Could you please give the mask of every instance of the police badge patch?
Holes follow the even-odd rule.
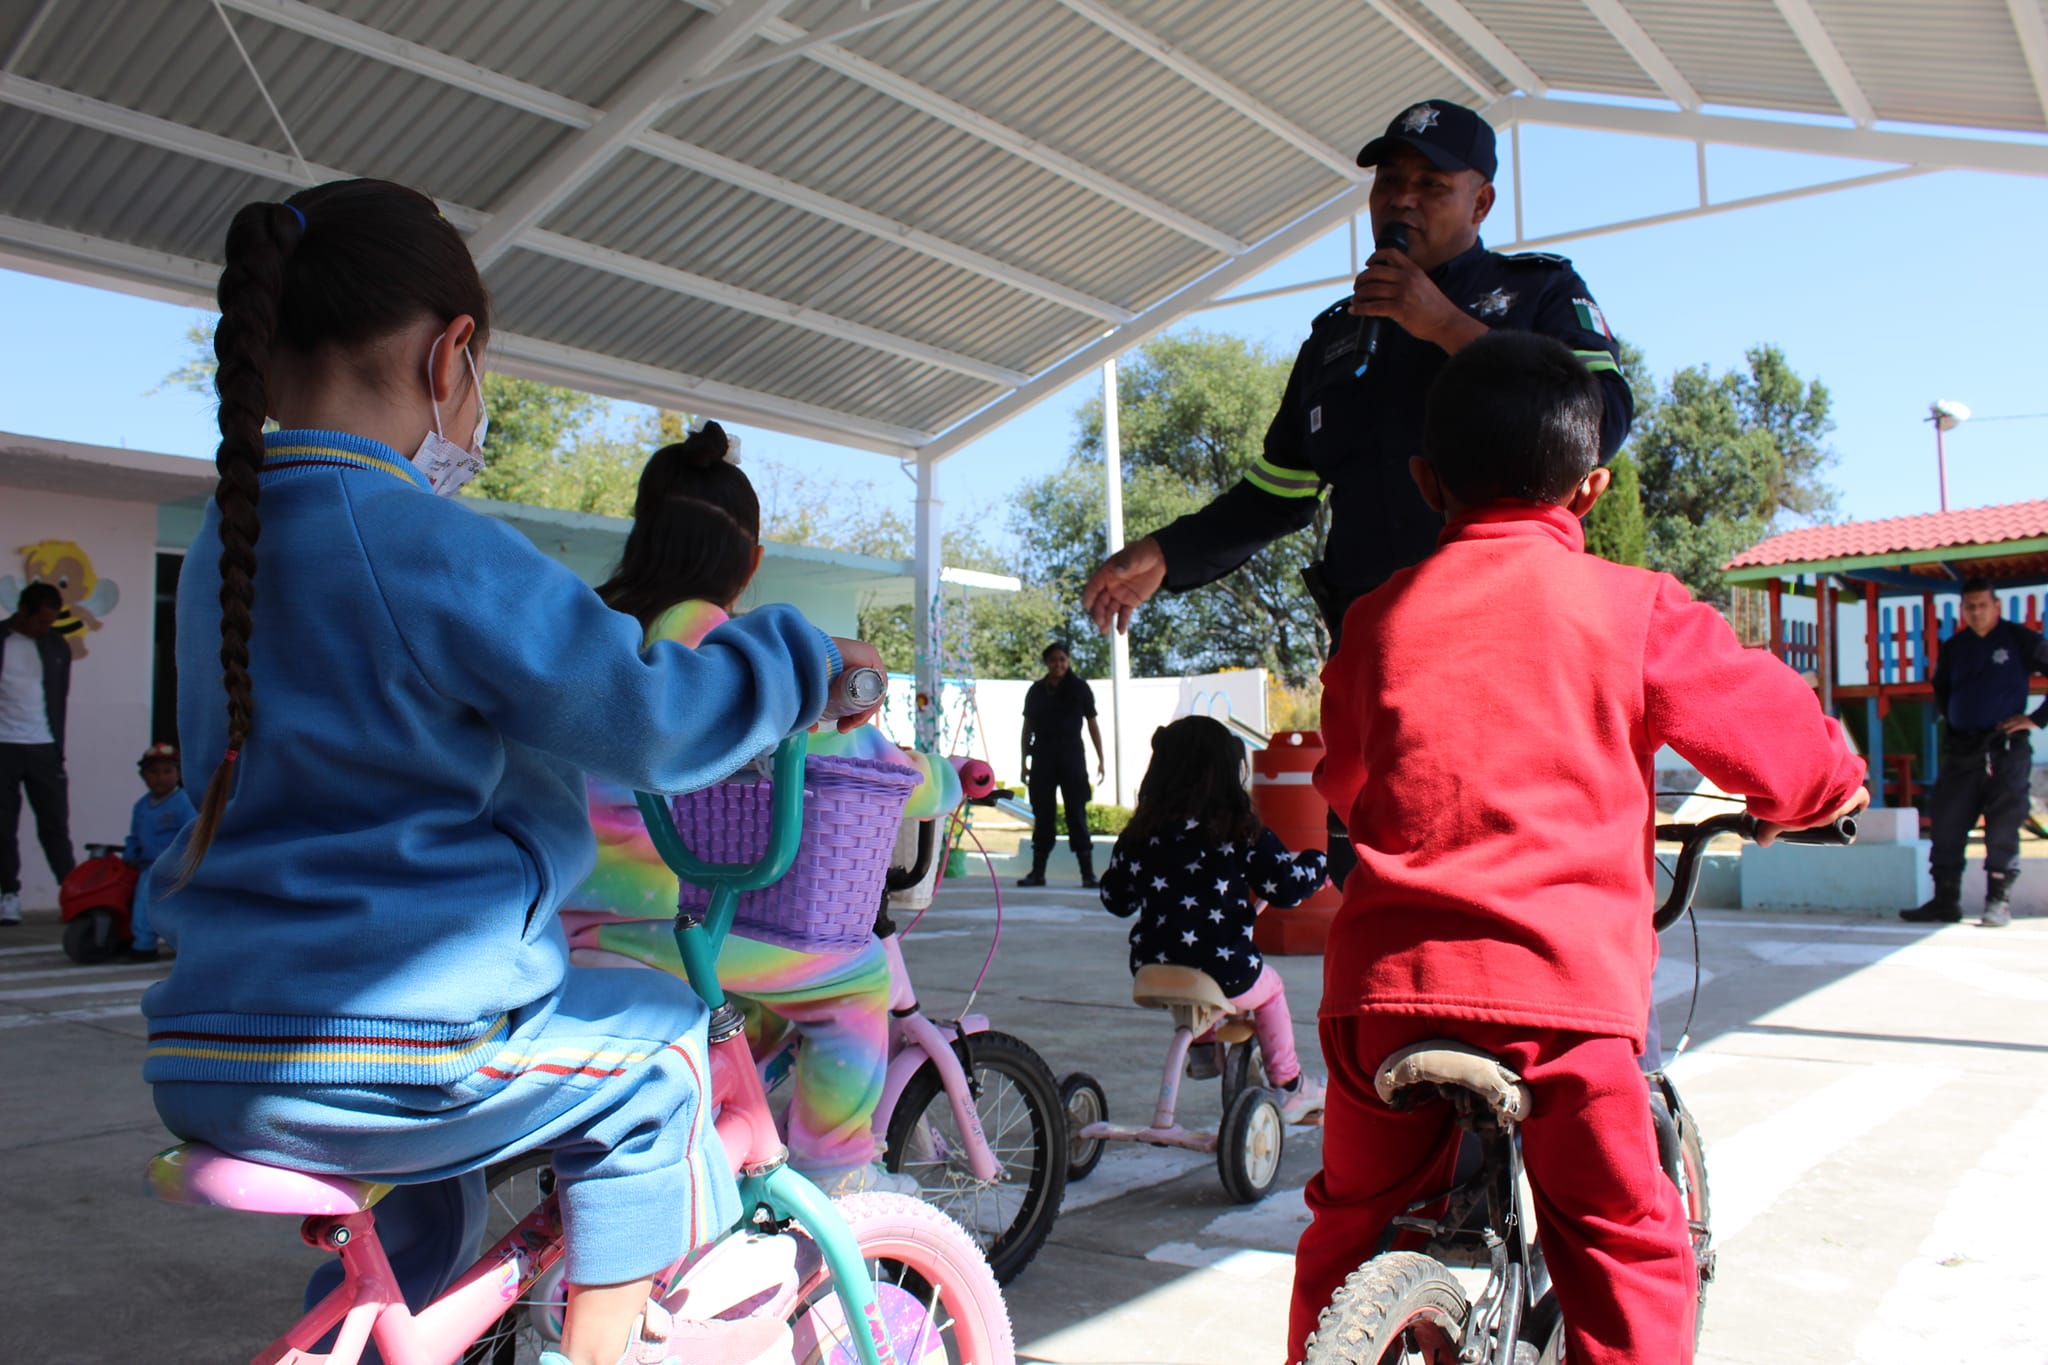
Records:
[[[1513,305],[1518,295],[1497,287],[1489,293],[1473,301],[1469,306],[1471,312],[1478,318],[1495,318],[1503,316]]]
[[[1418,134],[1426,131],[1437,124],[1440,116],[1437,109],[1427,104],[1418,104],[1406,111],[1399,125],[1404,132]]]

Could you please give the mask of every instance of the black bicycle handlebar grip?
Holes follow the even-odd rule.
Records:
[[[1841,846],[1853,844],[1857,836],[1857,819],[1853,816],[1843,816],[1829,824],[1803,830],[1785,831],[1778,836],[1780,841],[1803,844]]]

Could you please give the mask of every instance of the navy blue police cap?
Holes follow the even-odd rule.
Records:
[[[1490,183],[1497,169],[1494,129],[1475,111],[1449,101],[1430,99],[1408,106],[1389,123],[1383,135],[1366,144],[1357,157],[1359,166],[1377,166],[1398,146],[1412,147],[1441,170],[1476,170]]]

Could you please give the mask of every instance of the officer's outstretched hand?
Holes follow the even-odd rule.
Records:
[[[1082,605],[1101,633],[1106,634],[1113,627],[1121,633],[1126,632],[1137,608],[1146,602],[1164,583],[1167,567],[1165,556],[1155,539],[1149,536],[1127,546],[1111,556],[1093,573],[1083,588]]]
[[[1366,269],[1355,279],[1353,299],[1347,310],[1354,315],[1388,317],[1413,337],[1434,343],[1450,354],[1491,330],[1452,302],[1421,267],[1403,252],[1383,248],[1368,258]]]

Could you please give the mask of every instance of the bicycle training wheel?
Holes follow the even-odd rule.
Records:
[[[560,1337],[560,1266],[543,1277],[524,1298],[512,1304],[461,1356],[461,1365],[535,1365],[542,1351],[552,1348]],[[492,1246],[530,1213],[554,1189],[555,1177],[547,1151],[536,1149],[486,1168],[488,1212],[483,1246]]]
[[[1087,1073],[1073,1072],[1061,1079],[1059,1089],[1066,1116],[1069,1139],[1066,1179],[1070,1183],[1085,1179],[1100,1161],[1106,1144],[1102,1139],[1083,1138],[1080,1133],[1087,1125],[1107,1120],[1106,1095],[1100,1083]]]
[[[1304,1365],[1456,1365],[1470,1310],[1461,1288],[1440,1262],[1415,1252],[1391,1252],[1375,1258],[1349,1275],[1320,1316],[1306,1349]]]
[[[843,1197],[834,1203],[846,1219],[876,1287],[877,1303],[897,1359],[908,1365],[1016,1365],[1012,1331],[999,1287],[979,1248],[958,1224],[924,1203],[906,1196],[874,1193]],[[856,1365],[858,1359],[833,1281],[814,1251],[801,1261],[799,1296],[791,1321],[796,1365]]]
[[[1067,1177],[1069,1146],[1064,1107],[1050,1071],[1038,1054],[1021,1040],[1001,1032],[981,1032],[965,1039],[972,1061],[968,1076],[981,1129],[1001,1171],[990,1183],[976,1179],[968,1157],[968,1146],[935,1065],[928,1060],[912,1075],[896,1105],[887,1129],[887,1170],[912,1175],[919,1183],[922,1199],[956,1219],[982,1249],[999,1283],[1007,1284],[1024,1269],[1046,1240],[1058,1213]]]

